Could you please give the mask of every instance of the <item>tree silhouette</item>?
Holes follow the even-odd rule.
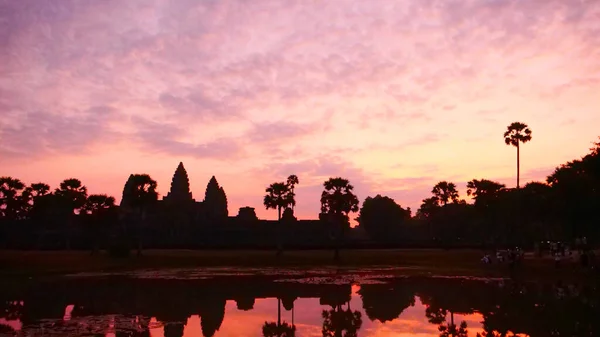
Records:
[[[56,189],[54,193],[58,196],[64,198],[68,206],[72,212],[77,212],[81,210],[84,206],[87,200],[87,187],[83,185],[79,179],[69,178],[60,183],[60,187]]]
[[[323,310],[322,315],[323,319],[322,336],[325,337],[357,337],[357,334],[362,325],[362,319],[360,311],[352,311],[349,306],[349,301],[348,303],[348,307],[345,311],[341,307],[341,305],[337,305],[335,309],[329,310]]]
[[[82,209],[83,212],[90,215],[94,215],[99,213],[103,210],[115,207],[115,198],[111,196],[108,196],[104,194],[91,194],[88,198]]]
[[[466,321],[462,321],[458,327],[453,323],[451,323],[447,325],[442,324],[437,328],[440,332],[440,337],[468,337],[468,334],[467,325]]]
[[[82,210],[82,212],[86,214],[88,219],[87,228],[92,246],[91,249],[91,254],[94,254],[98,249],[99,241],[103,231],[107,229],[102,227],[106,225],[110,216],[110,211],[115,211],[115,198],[104,194],[91,194],[88,198]]]
[[[504,134],[504,140],[507,145],[511,145],[517,147],[517,188],[521,187],[519,183],[520,177],[520,143],[526,143],[532,139],[532,132],[526,124],[519,122],[512,122],[507,128]]]
[[[76,214],[82,210],[87,200],[87,187],[85,187],[79,179],[73,178],[69,178],[61,182],[59,188],[56,189],[54,193],[57,197],[61,205],[61,210],[64,212],[66,225],[65,232],[66,248],[70,250],[71,234],[76,218]]]
[[[471,196],[475,199],[476,203],[481,201],[484,199],[495,196],[499,192],[505,188],[505,185],[490,180],[484,179],[479,180],[473,179],[467,183],[467,195]]]
[[[277,227],[277,256],[280,256],[282,254],[282,250],[281,235],[280,236],[281,228],[282,210],[290,206],[291,205],[295,204],[295,199],[293,194],[290,190],[290,186],[286,183],[282,182],[271,183],[265,190],[267,194],[264,197],[263,203],[266,209],[276,209],[278,212],[278,221],[279,223]]]
[[[275,322],[265,322],[262,327],[262,333],[264,337],[295,337],[296,327],[286,322],[284,322],[279,325]]]
[[[349,227],[348,214],[359,210],[359,202],[357,196],[353,194],[354,187],[350,184],[348,180],[340,177],[336,177],[328,180],[323,183],[324,189],[321,196],[321,212],[328,215],[329,219],[337,228],[334,258],[338,261],[340,244],[346,228]]]
[[[158,198],[158,194],[156,190],[157,186],[157,182],[151,178],[148,174],[131,174],[125,186],[121,205],[131,210],[134,214],[136,226],[135,227],[137,246],[137,254],[141,256],[142,250],[142,246],[143,228],[144,228],[148,211],[156,202]]]
[[[38,197],[46,195],[50,192],[50,187],[49,185],[44,183],[39,182],[37,183],[33,183],[28,187],[31,192],[33,198]]]
[[[296,329],[295,325],[290,325],[286,322],[281,323],[281,299],[277,297],[278,307],[277,318],[277,322],[266,322],[263,324],[262,331],[264,337],[294,337]]]
[[[373,198],[367,197],[363,203],[357,220],[361,226],[363,226],[365,230],[372,239],[380,241],[386,241],[392,238],[396,237],[402,225],[406,224],[410,219],[410,211],[403,208],[399,205],[391,198],[379,195]]]
[[[438,199],[435,197],[431,197],[423,200],[421,205],[419,209],[416,214],[417,218],[424,219],[430,218],[438,207]]]
[[[299,180],[297,176],[293,174],[287,177],[287,185],[289,186],[291,193],[292,194],[294,198],[294,202],[291,206],[293,211],[295,207],[295,187],[298,183],[299,185]]]
[[[454,204],[459,202],[459,195],[456,189],[456,185],[454,183],[445,181],[441,181],[434,186],[431,192],[434,196],[434,197],[440,205],[447,205],[451,200]]]
[[[1,217],[10,221],[16,220],[21,217],[26,209],[26,204],[28,201],[28,195],[25,191],[25,185],[18,179],[10,177],[0,177],[0,215]],[[25,195],[22,193],[25,192]]]
[[[392,321],[399,317],[406,308],[414,306],[415,302],[415,296],[414,291],[410,288],[402,286],[396,286],[388,284],[368,284],[360,286],[359,294],[362,300],[364,311],[367,316],[371,321],[378,320],[383,323],[387,321]]]
[[[598,235],[598,228],[597,224],[600,219],[599,214],[597,210],[600,203],[600,145],[596,144],[597,148],[592,148],[589,154],[580,159],[574,160],[559,166],[555,170],[551,175],[547,177],[547,181],[550,186],[554,196],[554,205],[556,209],[556,214],[565,227],[563,232],[570,233],[573,237],[588,235],[591,237]]]

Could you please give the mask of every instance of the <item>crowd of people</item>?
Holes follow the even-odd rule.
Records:
[[[596,262],[594,250],[589,248],[586,237],[576,238],[572,247],[569,243],[554,241],[547,241],[535,244],[535,256],[542,258],[548,256],[554,259],[556,268],[561,266],[566,261],[571,261],[577,257],[581,266],[585,268],[590,267],[594,267]],[[496,250],[494,258],[487,252],[481,260],[485,264],[493,264],[495,262],[499,264],[507,263],[511,269],[516,265],[520,264],[524,257],[524,252],[521,248],[517,247],[513,249]]]

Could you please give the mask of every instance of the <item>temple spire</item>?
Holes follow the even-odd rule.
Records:
[[[186,171],[182,162],[180,162],[174,174],[172,179],[170,191],[164,199],[171,201],[182,202],[193,201],[192,194],[190,190],[189,179]]]
[[[204,204],[210,217],[216,219],[226,218],[228,215],[228,211],[227,198],[224,190],[218,183],[215,176],[212,176],[207,186],[205,194]]]

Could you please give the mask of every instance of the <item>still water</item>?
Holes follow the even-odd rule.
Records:
[[[110,276],[72,276],[57,279],[21,282],[4,287],[0,292],[0,336],[129,336],[133,337],[284,336],[364,337],[423,336],[600,336],[600,329],[597,285],[589,280],[576,283],[552,282],[529,283],[510,280],[480,280],[460,278],[414,277],[385,277],[381,275],[331,275],[324,277],[302,274],[283,277],[270,275],[229,275],[182,277],[152,274]]]

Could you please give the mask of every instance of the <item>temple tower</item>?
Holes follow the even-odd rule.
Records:
[[[182,162],[180,162],[174,174],[172,179],[170,191],[163,199],[170,202],[190,202],[194,201],[192,194],[190,190],[189,179],[186,171],[184,167]]]
[[[209,217],[213,219],[217,219],[226,218],[228,215],[228,211],[227,198],[224,189],[220,187],[215,177],[216,176],[212,176],[207,186],[205,194],[204,205],[206,212]]]
[[[127,207],[131,206],[132,201],[133,197],[133,190],[134,186],[133,185],[134,183],[133,178],[134,178],[133,174],[131,174],[126,182],[124,186],[123,192],[120,204],[120,207]]]

